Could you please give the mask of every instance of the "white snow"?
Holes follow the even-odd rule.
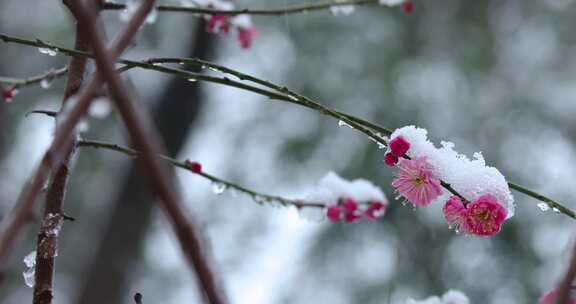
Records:
[[[368,180],[362,179],[357,179],[350,181],[344,179],[333,172],[330,172],[320,180],[318,187],[307,196],[306,201],[318,202],[330,204],[336,204],[339,198],[344,197],[353,199],[359,202],[364,202],[377,201],[381,202],[385,205],[387,205],[388,201],[381,189]]]
[[[26,269],[23,273],[24,281],[25,279],[25,284],[29,287],[33,287],[35,283],[35,271],[36,255],[36,251],[32,251],[32,252],[25,256],[23,260],[24,264],[26,265]]]
[[[381,5],[392,6],[396,6],[401,4],[405,2],[405,0],[379,0],[379,4]]]
[[[424,156],[428,158],[428,161],[433,168],[437,177],[451,185],[454,189],[466,198],[471,201],[475,200],[485,194],[491,194],[507,209],[507,218],[514,216],[514,200],[504,176],[495,167],[487,166],[481,152],[474,153],[472,159],[454,150],[455,145],[451,142],[442,141],[440,149],[427,139],[427,130],[413,126],[407,126],[395,130],[391,136],[391,139],[401,135],[409,142],[411,146],[407,154],[412,158]]]
[[[437,296],[432,296],[422,300],[407,299],[405,304],[471,304],[468,298],[465,294],[460,291],[454,290],[449,290],[441,298]]]
[[[353,5],[338,5],[336,6],[331,6],[330,9],[331,13],[336,16],[341,15],[347,16],[353,13],[355,9],[355,6]],[[341,0],[337,0],[334,2],[344,2]]]

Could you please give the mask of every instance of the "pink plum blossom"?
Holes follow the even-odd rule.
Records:
[[[485,194],[467,206],[467,213],[464,228],[467,233],[483,236],[492,236],[498,233],[501,229],[503,223],[506,218],[506,211],[493,195],[489,194]]]
[[[364,213],[364,215],[367,219],[372,221],[375,220],[384,215],[386,209],[384,204],[381,202],[373,202]]]
[[[415,5],[413,1],[406,1],[402,6],[402,10],[407,14],[411,14],[413,13],[415,9]]]
[[[344,219],[346,223],[351,223],[356,221],[362,218],[361,212],[358,208],[358,204],[355,200],[351,199],[345,199],[342,205],[344,212]]]
[[[443,208],[443,212],[445,219],[447,223],[450,227],[454,227],[456,229],[465,229],[465,222],[467,214],[467,210],[464,205],[461,199],[456,196],[452,196],[445,204]]]
[[[220,15],[211,15],[207,22],[207,26],[206,31],[210,33],[221,33],[228,34],[231,26],[230,21],[228,16]]]
[[[186,160],[185,163],[186,166],[194,173],[198,174],[202,172],[202,166],[200,163],[188,160]]]
[[[254,39],[256,38],[257,33],[255,28],[253,27],[239,27],[238,30],[238,40],[240,44],[240,46],[244,49],[250,48]]]
[[[546,293],[540,298],[538,303],[541,304],[556,304],[558,295],[558,289],[552,289]],[[576,304],[576,297],[572,296],[569,300],[567,304]]]
[[[342,207],[339,205],[334,205],[327,208],[327,215],[328,219],[332,222],[337,222],[341,220],[343,212]]]
[[[435,176],[431,167],[428,163],[426,157],[420,157],[415,159],[405,159],[401,160],[396,178],[393,180],[392,185],[398,193],[415,206],[426,206],[443,193],[439,179]]]
[[[410,147],[410,143],[402,136],[397,136],[389,142],[390,153],[395,156],[397,157],[401,157],[406,154]]]
[[[398,157],[389,152],[390,153],[386,153],[384,159],[385,164],[392,167],[396,165],[398,162]]]
[[[18,92],[18,91],[15,87],[11,86],[13,87],[7,87],[2,90],[1,95],[2,98],[5,102],[10,103],[12,102],[14,97]]]
[[[334,222],[344,221],[346,223],[352,223],[364,218],[371,221],[376,220],[385,214],[385,207],[384,203],[377,201],[372,201],[374,202],[360,204],[354,200],[349,198],[341,198],[338,205],[331,205],[326,210],[326,215],[329,221]]]

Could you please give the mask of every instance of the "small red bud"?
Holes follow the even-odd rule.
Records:
[[[415,6],[413,2],[411,1],[406,1],[402,6],[403,11],[407,14],[412,14],[414,11],[415,10]]]
[[[202,172],[202,166],[200,163],[191,161],[190,160],[186,160],[185,163],[188,168],[194,173],[198,174]]]

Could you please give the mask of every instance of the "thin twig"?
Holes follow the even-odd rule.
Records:
[[[147,170],[153,186],[160,198],[160,202],[170,221],[182,248],[190,264],[195,270],[207,301],[213,304],[219,304],[227,302],[217,283],[215,275],[207,261],[196,226],[184,208],[176,188],[172,172],[158,160],[155,156],[162,148],[161,140],[155,130],[150,128],[149,118],[143,110],[135,105],[115,68],[116,56],[108,54],[104,43],[103,24],[96,16],[97,7],[87,8],[93,2],[89,2],[79,6],[79,21],[85,25],[95,58],[95,63],[105,79],[112,98],[127,128],[134,143],[142,151],[142,162]],[[154,0],[148,0],[143,3],[153,4]]]
[[[39,84],[43,81],[51,81],[54,79],[64,76],[68,70],[67,66],[57,69],[49,69],[49,70],[36,75],[24,78],[20,78],[4,77],[0,76],[0,84],[7,85],[17,88]],[[78,47],[75,48],[78,49]]]
[[[167,156],[158,154],[156,156],[161,159],[168,162],[174,166],[191,172],[227,189],[231,189],[247,195],[252,198],[255,202],[261,204],[265,203],[274,205],[273,204],[277,203],[283,206],[293,206],[299,209],[304,207],[317,208],[326,208],[328,204],[317,202],[310,202],[298,199],[292,199],[281,197],[282,196],[271,195],[252,190],[233,182],[212,175],[204,171],[196,172],[185,163]],[[104,149],[119,152],[132,157],[137,157],[141,155],[139,151],[126,147],[117,144],[100,141],[88,140],[79,140],[77,143],[78,147],[89,147],[99,149]]]
[[[262,85],[272,89],[283,91],[285,88],[255,77],[199,59],[189,58],[151,58],[151,59],[140,61],[121,59],[118,62],[125,64],[124,71],[135,67],[161,72],[187,79],[201,80],[225,85],[253,92],[270,98],[270,100],[274,100],[292,103],[310,108],[326,115],[337,114],[335,118],[340,117],[345,118],[345,122],[351,121],[374,131],[369,137],[375,141],[382,145],[380,141],[373,138],[373,136],[379,137],[388,136],[393,132],[390,129],[343,112],[335,110],[332,112],[326,112],[311,103],[300,101],[299,97],[291,98],[284,94],[269,91],[237,81],[232,80],[227,77],[215,77],[187,71],[156,65],[159,63],[168,63],[193,64],[202,67],[206,67],[236,76],[241,80],[248,80]],[[559,202],[513,182],[507,182],[510,188],[547,204],[555,210],[576,220],[576,212]],[[0,40],[7,42],[36,47],[48,47],[68,56],[85,56],[92,57],[91,54],[61,47],[50,44],[39,40],[35,41],[7,35],[0,33]]]
[[[294,5],[282,8],[266,9],[248,9],[248,8],[228,10],[222,10],[205,7],[200,7],[180,5],[157,5],[156,8],[158,11],[169,12],[177,12],[197,14],[220,15],[238,15],[243,14],[248,15],[271,16],[280,16],[289,14],[306,13],[313,11],[326,10],[335,7],[346,6],[379,5],[379,0],[345,0],[343,1],[329,1],[310,4],[304,4]],[[110,1],[106,1],[101,6],[102,9],[107,10],[121,10],[126,9],[126,4]]]

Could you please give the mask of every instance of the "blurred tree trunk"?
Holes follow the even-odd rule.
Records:
[[[110,221],[103,234],[100,245],[94,247],[97,251],[82,288],[77,303],[89,304],[112,303],[122,303],[130,287],[131,271],[140,263],[147,232],[153,215],[154,207],[154,199],[146,184],[146,179],[134,163],[120,188],[119,195],[114,203]],[[193,83],[177,78],[173,78],[161,96],[154,112],[154,120],[164,140],[170,156],[175,156],[182,147],[191,127],[199,112],[201,95],[199,82]],[[193,33],[187,56],[191,57],[206,58],[211,52],[212,38],[205,31],[202,22]]]

